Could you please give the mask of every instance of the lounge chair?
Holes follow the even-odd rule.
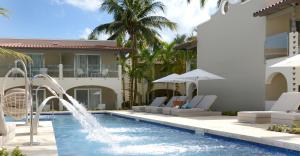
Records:
[[[173,102],[176,100],[179,100],[184,102],[184,104],[187,99],[187,97],[185,96],[173,96],[168,102],[167,104],[160,107],[152,107],[152,106],[148,108],[146,108],[146,112],[154,113],[156,114],[160,114],[162,113],[162,109],[165,107],[171,107],[173,106]]]
[[[246,111],[238,112],[238,121],[240,122],[255,123],[259,124],[270,123],[271,121],[271,117],[273,113],[282,113],[292,111],[296,111],[300,105],[300,93],[298,92],[286,92],[288,93],[283,93],[276,102],[275,102],[270,111]]]
[[[298,112],[276,112],[271,114],[271,123],[274,124],[278,124],[291,125],[295,125],[300,126],[300,113]]]
[[[188,102],[190,107],[192,108],[196,108],[196,106],[200,103],[204,96],[202,95],[197,95],[199,96],[194,96],[193,99],[189,102]],[[165,107],[162,109],[162,113],[166,115],[170,115],[171,114],[171,110],[174,109],[178,109],[180,108],[169,107]]]
[[[210,108],[214,103],[217,98],[217,96],[215,95],[207,95],[203,97],[203,98],[197,106],[193,108],[189,109],[172,109],[171,111],[171,115],[178,116],[217,116],[221,115],[221,112],[217,112],[209,111]]]
[[[133,111],[140,112],[145,112],[146,107],[152,106],[156,106],[157,107],[162,106],[167,99],[167,97],[156,97],[149,106],[133,106],[132,109]]]

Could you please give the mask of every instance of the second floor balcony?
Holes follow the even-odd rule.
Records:
[[[52,65],[36,66],[28,65],[27,69],[29,78],[30,77],[32,77],[38,74],[47,74],[51,76],[51,77],[60,78],[118,78],[121,74],[121,66],[116,63],[112,64],[105,64],[82,66],[70,65],[58,64]],[[4,65],[0,67],[1,73],[1,77],[4,77],[6,72],[15,66],[13,65]],[[17,74],[13,76],[19,77],[20,75]]]

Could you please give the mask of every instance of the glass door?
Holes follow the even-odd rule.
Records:
[[[100,55],[86,55],[78,54],[80,55],[76,55],[75,62],[75,73],[76,77],[97,77],[99,74],[100,76],[101,62]]]
[[[38,93],[37,98],[37,104],[36,101],[36,89],[33,89],[32,92],[32,102],[34,111],[38,110],[37,109],[37,107],[39,107],[46,97],[46,93],[45,89],[39,89],[37,95]]]
[[[97,109],[99,104],[101,104],[101,90],[99,89],[90,89],[89,92],[89,109],[95,110],[96,109]]]
[[[75,62],[76,60],[75,67],[75,73],[76,77],[87,77],[88,63],[88,57],[85,55],[76,55]]]
[[[89,94],[87,89],[76,89],[75,92],[75,97],[78,102],[83,105],[87,108],[88,108],[88,102],[89,102],[88,100]]]
[[[88,75],[91,77],[98,77],[100,74],[100,56],[98,55],[88,55]]]
[[[34,75],[40,74],[40,69],[43,68],[44,68],[44,55],[42,54],[28,54],[32,59],[32,63],[30,63],[28,67],[29,67],[29,70],[28,70],[31,75],[32,76],[36,76]]]

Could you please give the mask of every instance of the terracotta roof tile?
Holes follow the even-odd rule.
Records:
[[[7,48],[29,48],[40,49],[44,48],[49,49],[88,49],[115,50],[128,51],[128,49],[121,48],[116,46],[116,42],[114,41],[102,41],[88,40],[90,41],[84,40],[57,40],[37,39],[16,39],[0,38],[0,47]]]
[[[285,9],[289,7],[293,4],[294,4],[298,5],[300,2],[300,0],[281,0],[277,2],[262,9],[257,11],[253,14],[254,16],[255,17],[260,16],[264,16],[269,15],[278,11]]]

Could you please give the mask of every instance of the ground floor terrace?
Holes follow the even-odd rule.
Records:
[[[255,143],[260,146],[268,145],[293,150],[300,151],[300,135],[282,133],[267,131],[269,124],[254,124],[238,123],[236,117],[222,116],[198,117],[178,117],[145,113],[138,113],[130,111],[103,111],[101,112],[93,112],[96,113],[106,113],[115,116],[119,117],[123,117],[135,120],[139,122],[146,122],[152,124],[174,128],[192,132],[196,135],[210,135],[224,137],[229,138],[229,140],[234,139],[233,141],[243,140]],[[20,146],[20,149],[26,154],[32,156],[40,156],[42,155],[53,156],[57,155],[57,147],[55,139],[55,133],[54,129],[49,121],[42,121],[40,125],[38,135],[34,137],[36,141],[40,142],[39,146],[28,147],[22,144],[29,141],[28,127],[20,126],[17,127],[17,133],[15,138],[6,145],[10,149],[16,146]],[[65,112],[59,112],[62,113],[67,113]]]

